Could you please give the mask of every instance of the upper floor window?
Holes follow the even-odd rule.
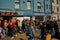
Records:
[[[60,0],[58,0],[59,5],[60,4]]]
[[[54,3],[54,0],[51,1]]]
[[[23,0],[23,3],[25,3],[25,0]]]
[[[31,1],[27,1],[27,9],[30,10],[31,8]]]
[[[20,0],[15,0],[15,9],[19,9],[20,7]]]
[[[56,1],[58,5],[58,0],[56,0]]]
[[[49,5],[49,9],[51,10],[51,5]]]
[[[52,13],[54,13],[54,6],[52,6]]]
[[[55,7],[54,5],[54,9],[55,11]]]
[[[57,7],[57,12],[59,12],[59,7]]]
[[[46,4],[46,9],[48,9],[48,4]]]
[[[18,9],[20,8],[20,5],[19,4],[15,4],[15,8]]]
[[[39,1],[37,5],[38,9],[41,9],[41,3]]]

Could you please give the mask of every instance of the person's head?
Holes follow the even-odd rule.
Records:
[[[17,21],[20,22],[20,20]]]
[[[29,22],[29,26],[32,26],[32,22],[30,20]]]
[[[7,22],[7,20],[4,20],[4,22]]]
[[[11,22],[14,22],[13,18],[12,20],[11,18]]]
[[[50,22],[50,20],[46,20],[48,21],[45,23],[49,24]]]

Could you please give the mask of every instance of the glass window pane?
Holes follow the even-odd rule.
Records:
[[[40,6],[42,5],[38,3],[37,5]]]
[[[48,4],[46,4],[46,8],[48,9]]]
[[[57,12],[59,12],[59,7],[57,7]]]
[[[15,8],[18,9],[19,9],[19,4],[15,4]]]
[[[40,2],[38,2],[37,5],[38,9],[41,9],[42,6]]]
[[[41,6],[41,4],[42,3],[38,2],[37,6]]]
[[[31,2],[27,2],[27,9],[31,9]]]
[[[58,5],[58,0],[56,0],[57,2]]]

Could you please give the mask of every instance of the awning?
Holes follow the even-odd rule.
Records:
[[[17,12],[19,16],[34,16],[34,13],[30,12]]]
[[[53,14],[45,14],[45,16],[51,16]]]
[[[34,13],[24,13],[24,16],[34,16]]]
[[[45,16],[45,14],[35,13],[34,12],[34,16]]]

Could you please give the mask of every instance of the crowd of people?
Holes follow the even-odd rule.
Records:
[[[53,38],[54,35],[55,38],[59,38],[60,34],[59,36],[59,31],[58,24],[56,20],[48,20],[44,21],[40,20],[35,20],[29,19],[31,20],[27,19],[23,19],[22,23],[20,20],[16,19],[17,20],[12,19],[11,20],[7,21],[9,20],[0,20],[0,38],[2,38],[8,35],[12,37],[10,38],[13,39],[15,35],[16,37],[17,35],[17,31],[19,33],[23,32],[24,34],[25,32],[28,37],[29,35],[28,40],[34,40],[35,34],[35,29],[37,29],[41,30],[40,35],[42,40],[43,38],[45,40],[46,39],[46,35],[49,34],[51,34]]]

